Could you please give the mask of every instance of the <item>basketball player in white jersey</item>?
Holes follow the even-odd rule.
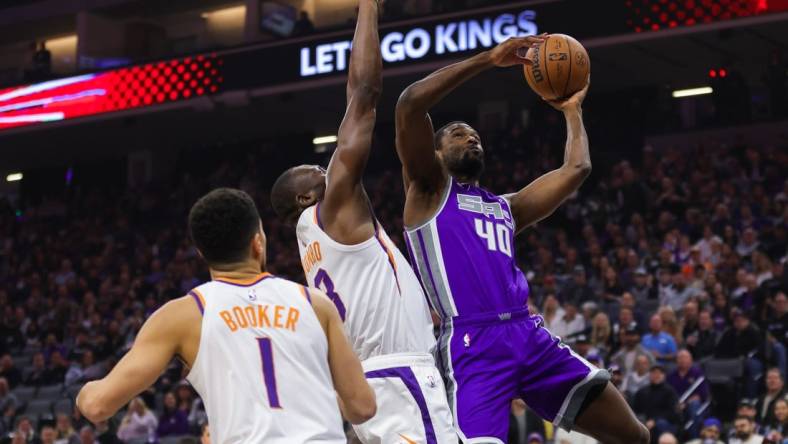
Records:
[[[213,443],[280,443],[346,443],[340,411],[350,422],[359,423],[373,417],[376,408],[374,394],[365,379],[359,362],[346,338],[338,312],[323,293],[265,273],[266,257],[266,238],[255,204],[247,194],[238,190],[218,189],[201,198],[192,208],[189,217],[189,228],[195,244],[210,268],[212,281],[195,288],[188,295],[169,302],[150,317],[139,332],[132,348],[105,378],[84,385],[77,398],[77,407],[92,422],[107,420],[132,398],[155,382],[174,356],[179,357],[190,369],[187,378],[205,402]]]
[[[436,345],[429,308],[417,278],[405,259],[376,220],[361,180],[371,148],[377,101],[381,88],[382,65],[377,23],[378,5],[375,0],[361,0],[349,70],[346,113],[338,133],[338,145],[327,171],[318,166],[303,165],[289,169],[275,183],[271,196],[273,206],[281,218],[295,226],[308,286],[324,290],[337,307],[378,401],[378,413],[373,419],[354,429],[363,443],[457,443],[457,436],[454,430],[443,383],[430,352]]]

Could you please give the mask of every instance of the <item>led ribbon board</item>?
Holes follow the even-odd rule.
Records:
[[[218,92],[223,84],[223,59],[215,55],[200,55],[200,56],[177,59],[96,73],[70,77],[0,90],[0,130],[39,123],[57,121],[179,101]]]

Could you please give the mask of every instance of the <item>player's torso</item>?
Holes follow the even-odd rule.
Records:
[[[204,400],[210,423],[213,443],[254,443],[263,442],[280,443],[311,442],[337,443],[345,442],[342,425],[327,359],[328,347],[326,336],[302,286],[270,275],[262,275],[252,282],[211,281],[193,290],[204,302],[201,338],[198,354],[188,379]],[[303,396],[306,388],[310,396]]]
[[[437,214],[427,223],[406,230],[406,238],[414,266],[432,305],[442,318],[500,312],[525,308],[529,291],[527,281],[517,266],[514,256],[514,237],[515,229],[509,205],[505,199],[476,186],[457,184],[452,177]]]
[[[303,211],[298,223],[297,234],[302,262],[308,285],[323,291],[332,299],[342,316],[354,350],[362,361],[372,357],[396,353],[428,353],[433,347],[435,342],[427,303],[417,278],[403,256],[377,222],[376,235],[363,243],[351,246],[341,244],[333,240],[322,230],[317,216],[319,205]]]

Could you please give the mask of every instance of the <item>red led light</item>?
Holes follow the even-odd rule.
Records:
[[[766,0],[643,0],[641,1],[625,1],[624,4],[628,12],[624,19],[626,26],[636,32],[647,30],[660,30],[664,28],[673,28],[681,26],[691,26],[700,23],[709,23],[730,20],[769,12],[786,10],[788,7],[774,6]],[[214,60],[214,66],[221,66],[221,60]],[[656,23],[658,27],[652,26]]]
[[[724,69],[720,69],[719,71],[719,75],[722,79],[723,78],[727,76],[727,71]]]
[[[1,105],[12,105],[17,102],[61,98],[68,95],[91,93],[86,98],[57,102],[46,107],[48,112],[61,114],[61,120],[81,116],[91,115],[152,105],[185,99],[221,91],[219,86],[223,81],[221,69],[221,59],[215,56],[197,56],[117,69],[91,75],[83,76],[71,83],[67,82],[62,86],[24,94],[17,99],[5,100]],[[0,117],[13,116],[36,115],[28,110],[14,111],[0,111]],[[10,124],[0,122],[0,130],[10,127],[37,123],[33,118],[30,122],[14,123]],[[17,89],[27,88],[32,85],[26,85]],[[16,88],[1,91],[6,93]]]
[[[714,78],[718,77],[717,76],[717,71],[713,69],[712,68],[709,72],[709,77]]]

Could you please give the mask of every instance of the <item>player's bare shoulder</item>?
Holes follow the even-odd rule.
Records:
[[[202,307],[205,303],[203,299],[199,304],[194,295],[187,295],[169,301],[153,313],[147,322],[155,334],[161,336],[164,340],[174,342],[176,353],[190,367],[194,364],[199,346],[202,323]]]

